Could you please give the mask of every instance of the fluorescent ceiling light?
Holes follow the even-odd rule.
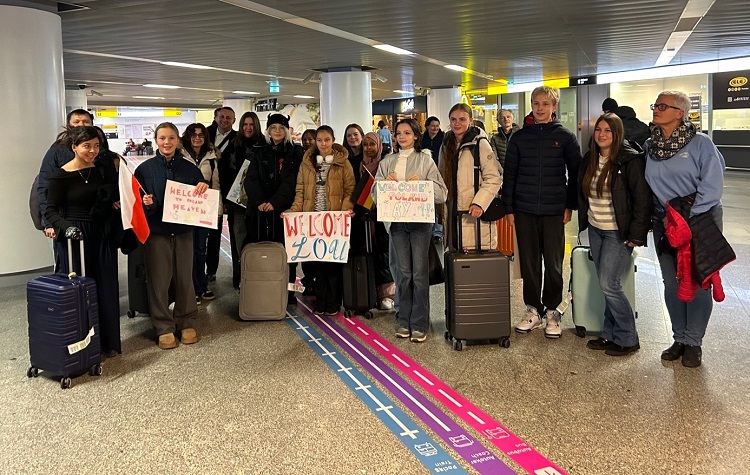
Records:
[[[461,72],[461,71],[465,71],[468,69],[466,68],[458,65],[452,64],[447,64],[449,65],[444,65],[445,68]]]
[[[261,93],[257,92],[249,91],[235,90],[237,91],[232,91],[233,94],[237,94],[254,95],[258,95]]]
[[[188,63],[169,61],[165,62],[162,62],[161,64],[170,66],[174,66],[187,68],[198,69],[203,69],[205,70],[210,69],[214,69],[213,67],[207,66]]]
[[[157,100],[161,100],[165,99],[164,97],[152,96],[132,96],[132,98],[137,99],[142,99]]]
[[[654,65],[656,67],[664,66],[669,64],[679,51],[700,21],[714,4],[715,0],[689,0],[682,12],[659,57]]]
[[[668,65],[672,60],[676,54],[677,50],[673,49],[671,50],[663,50],[654,65],[655,67],[659,67]]]
[[[152,84],[144,84],[143,87],[155,88],[172,89],[178,89],[181,87],[179,86],[172,85]]]
[[[305,99],[313,99],[314,97],[315,96],[303,95],[295,95],[292,97],[296,98]]]
[[[400,90],[394,90],[391,92],[402,94],[413,94],[413,92],[412,91]]]
[[[375,44],[374,47],[381,50],[395,54],[402,55],[415,55],[416,53],[400,48],[387,44]]]

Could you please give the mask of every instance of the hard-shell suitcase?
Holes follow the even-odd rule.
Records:
[[[498,245],[498,250],[506,256],[510,257],[514,255],[514,228],[507,223],[505,216],[496,222],[497,224],[498,237],[497,241]]]
[[[261,242],[246,245],[243,249],[241,256],[241,277],[239,315],[242,320],[279,320],[285,318],[288,301],[288,289],[289,269],[284,245],[274,242]]]
[[[577,335],[584,338],[587,333],[599,333],[603,329],[605,301],[598,279],[595,267],[589,246],[575,246],[571,252],[571,272],[572,316]],[[621,285],[637,317],[635,294],[635,250],[631,256],[631,264],[621,278]]]
[[[138,245],[134,250],[129,253],[127,257],[128,265],[128,308],[127,317],[134,318],[138,313],[149,314],[149,305],[145,259],[145,251],[143,245]]]
[[[446,293],[446,339],[453,342],[455,350],[460,351],[463,347],[462,340],[499,340],[499,345],[506,348],[510,346],[511,322],[509,259],[497,250],[485,251],[481,250],[481,241],[479,225],[475,231],[477,241],[475,250],[450,250],[445,253]],[[460,216],[464,213],[460,213],[457,219],[458,243],[462,242]]]
[[[373,247],[372,243],[371,222],[365,221],[365,237],[366,249],[365,253],[350,251],[348,260],[343,269],[343,302],[346,316],[362,315],[369,319],[373,316],[371,309],[377,306],[377,290],[375,281],[374,258],[372,254]]]
[[[42,276],[27,282],[27,302],[30,366],[27,372],[28,377],[37,377],[39,369],[61,377],[60,382],[62,389],[71,387],[71,378],[87,373],[98,376],[102,374],[97,291],[93,278],[72,274],[68,276],[60,274]],[[72,260],[73,253],[70,241],[68,241],[69,269],[73,269]],[[85,260],[83,256],[83,240],[80,244],[82,274],[85,274]]]

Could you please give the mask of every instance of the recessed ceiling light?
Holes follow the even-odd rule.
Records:
[[[292,97],[296,98],[305,99],[313,99],[314,97],[315,96],[303,95],[295,95]]]
[[[152,84],[144,84],[143,87],[155,88],[174,89],[178,89],[181,87],[179,86],[172,85]]]
[[[412,91],[400,90],[393,90],[394,93],[405,94],[413,94],[413,92]]]
[[[157,100],[161,100],[165,99],[164,97],[152,96],[132,96],[132,98],[137,99],[142,99]]]
[[[452,64],[447,64],[449,65],[444,65],[445,68],[457,71],[465,71],[468,69],[466,68],[458,65]]]
[[[175,66],[196,69],[202,69],[206,70],[209,69],[214,69],[213,67],[207,66],[188,63],[169,61],[160,63],[166,65],[171,66]]]
[[[237,91],[232,91],[233,94],[237,94],[254,95],[258,95],[261,93],[257,92],[249,91],[235,90]]]
[[[376,48],[388,52],[395,54],[402,55],[415,55],[416,53],[400,48],[387,44],[379,44],[375,45],[372,45]]]

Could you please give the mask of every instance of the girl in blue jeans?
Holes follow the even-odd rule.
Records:
[[[605,298],[604,324],[600,337],[589,341],[586,346],[593,350],[604,350],[605,354],[612,356],[624,356],[640,349],[635,323],[634,311],[623,290],[620,279],[630,264],[632,251],[635,246],[645,245],[651,222],[651,191],[645,179],[645,157],[638,144],[625,142],[622,120],[613,113],[606,113],[598,118],[589,150],[579,170],[579,207],[578,211],[579,231],[588,230],[591,251],[601,288]]]
[[[421,342],[426,339],[429,326],[429,286],[428,265],[433,223],[394,222],[387,224],[392,245],[390,251],[396,251],[393,257],[398,267],[397,278],[399,309],[397,315],[396,336],[400,338],[410,338],[412,342]],[[422,137],[420,125],[413,119],[402,119],[397,123],[395,152],[388,155],[380,162],[375,180],[408,181],[433,181],[434,204],[444,204],[447,194],[447,188],[429,151],[422,151],[420,146]],[[377,197],[373,186],[373,197]]]

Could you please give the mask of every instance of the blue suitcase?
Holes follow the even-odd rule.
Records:
[[[71,378],[86,374],[102,375],[97,293],[95,281],[89,277],[78,277],[73,273],[69,276],[57,274],[38,277],[27,283],[27,302],[30,361],[31,365],[27,372],[28,377],[36,377],[40,370],[59,376],[61,386],[64,390],[71,386]],[[82,274],[85,274],[85,261],[83,257],[83,242],[79,240],[81,249]],[[68,254],[72,259],[72,247],[68,241]]]

